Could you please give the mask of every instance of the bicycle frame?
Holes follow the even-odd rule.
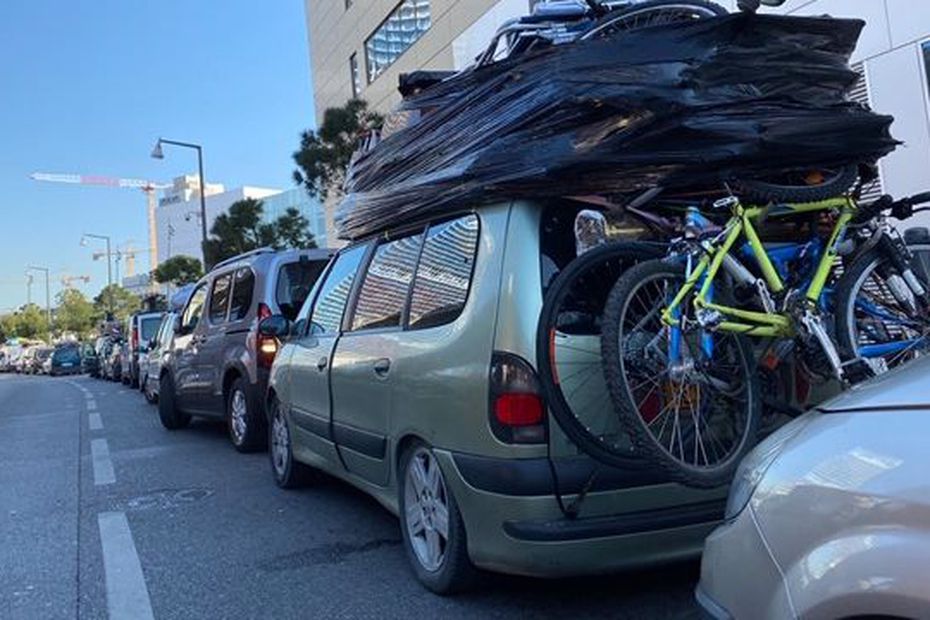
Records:
[[[745,207],[735,198],[732,207],[733,215],[724,228],[712,241],[703,244],[705,252],[691,271],[685,283],[662,314],[663,323],[673,327],[678,325],[681,314],[681,304],[696,287],[700,288],[693,302],[696,309],[719,312],[725,319],[716,326],[716,331],[771,338],[787,338],[795,336],[795,324],[788,314],[752,311],[726,306],[712,301],[712,287],[726,257],[742,237],[746,239],[770,292],[775,295],[785,290],[785,285],[767,252],[753,224],[767,217],[779,217],[831,210],[839,211],[839,216],[805,293],[805,298],[813,304],[819,303],[836,260],[838,245],[843,241],[846,231],[856,212],[858,206],[850,197],[840,197],[807,204],[779,205],[772,207]]]

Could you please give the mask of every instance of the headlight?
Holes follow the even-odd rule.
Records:
[[[745,457],[738,468],[730,490],[724,518],[730,520],[739,515],[747,505],[766,472],[780,453],[784,446],[808,424],[815,414],[809,413],[783,426],[767,438]]]

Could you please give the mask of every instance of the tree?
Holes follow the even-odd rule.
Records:
[[[60,292],[57,296],[56,327],[61,331],[84,335],[93,329],[95,316],[95,309],[92,303],[79,291],[75,289],[67,289]]]
[[[203,275],[203,268],[201,262],[197,259],[193,257],[184,255],[178,255],[170,258],[158,265],[153,274],[155,281],[164,284],[170,283],[176,286],[181,286],[199,280]]]
[[[16,336],[23,338],[34,338],[48,334],[49,328],[46,312],[36,304],[26,304],[14,315]]]
[[[275,247],[279,249],[286,248],[318,248],[314,235],[309,231],[309,221],[296,207],[289,207],[274,223]]]
[[[7,314],[0,316],[0,343],[5,342],[17,336],[16,329],[16,320],[14,314]]]
[[[112,318],[121,322],[125,321],[130,315],[139,310],[141,306],[141,302],[140,298],[124,288],[116,284],[111,284],[104,288],[94,299],[94,305],[98,318],[107,318],[112,310]]]
[[[324,112],[323,122],[317,130],[306,130],[301,135],[299,149],[293,154],[293,158],[298,167],[293,174],[294,181],[305,188],[310,195],[325,201],[328,197],[331,191],[341,188],[345,175],[361,136],[374,129],[379,129],[383,123],[383,117],[377,113],[369,111],[367,103],[359,99],[352,99],[341,108],[329,108]]]
[[[274,225],[262,222],[263,206],[260,200],[247,198],[235,202],[230,207],[228,212],[217,217],[211,228],[211,235],[204,245],[204,252],[207,263],[213,265],[230,257],[265,246],[274,245]]]

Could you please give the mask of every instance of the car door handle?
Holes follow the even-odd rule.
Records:
[[[324,371],[328,364],[328,358],[326,357],[321,357],[318,361],[316,366],[317,366],[318,371],[322,372],[323,371]]]
[[[391,359],[383,358],[376,361],[373,366],[373,370],[376,375],[382,378],[386,377],[390,370],[391,364]]]

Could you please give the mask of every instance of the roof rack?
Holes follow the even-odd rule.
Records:
[[[263,254],[277,252],[274,248],[268,246],[259,248],[229,258],[219,262],[212,267],[211,271],[219,268],[224,267],[244,259]]]

